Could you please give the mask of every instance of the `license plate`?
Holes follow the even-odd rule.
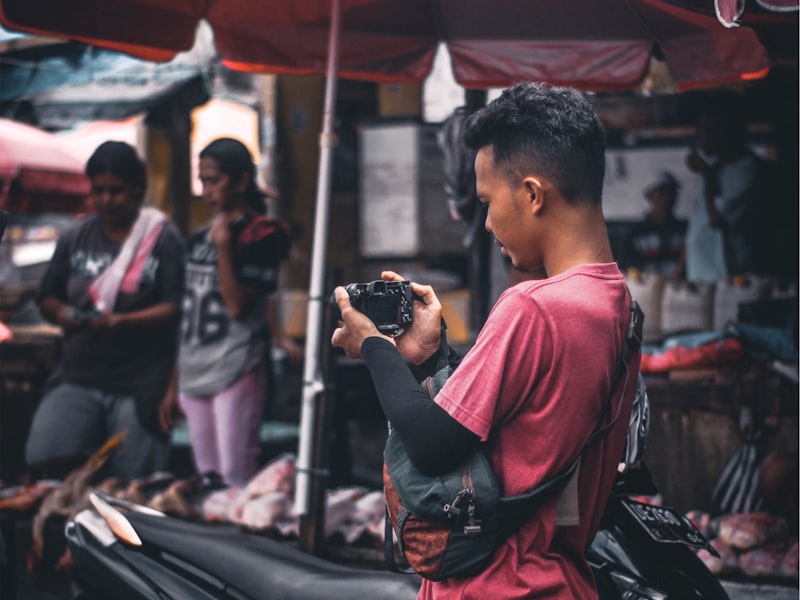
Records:
[[[709,548],[709,542],[688,518],[673,508],[662,506],[656,506],[638,502],[628,499],[624,499],[622,504],[626,509],[656,542],[688,545],[697,548]]]

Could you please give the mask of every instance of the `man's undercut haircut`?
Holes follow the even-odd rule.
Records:
[[[605,169],[605,135],[594,108],[585,96],[575,89],[556,87],[543,83],[522,83],[505,90],[498,98],[466,119],[462,138],[466,146],[475,151],[491,145],[495,166],[505,173],[510,183],[516,185],[525,176],[539,173],[554,183],[567,202],[573,204],[584,203],[601,204]]]

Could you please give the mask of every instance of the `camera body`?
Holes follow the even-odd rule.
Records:
[[[409,281],[389,281],[377,280],[367,283],[352,283],[345,286],[352,306],[370,318],[382,334],[395,337],[401,335],[405,329],[413,320],[413,292]]]

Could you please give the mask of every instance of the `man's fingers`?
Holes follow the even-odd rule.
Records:
[[[331,342],[332,346],[337,347],[339,347],[339,340],[341,329],[342,328],[338,328],[334,330],[334,331],[331,338]]]
[[[417,295],[421,297],[423,301],[426,305],[435,307],[438,303],[438,298],[433,290],[432,286],[412,283],[412,289]]]
[[[349,296],[345,288],[341,286],[335,287],[334,293],[337,305],[341,313],[344,313],[344,309],[351,307]]]
[[[381,278],[386,281],[405,281],[405,278],[399,274],[393,271],[387,271],[381,271]]]
[[[414,293],[421,297],[426,305],[436,304],[438,300],[432,287],[428,285],[424,285],[413,282],[411,282],[411,286]],[[406,279],[401,275],[391,270],[381,271],[381,278],[386,281],[406,281]]]

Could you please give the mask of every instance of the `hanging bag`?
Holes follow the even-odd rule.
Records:
[[[607,399],[594,430],[574,461],[563,472],[526,493],[504,497],[483,443],[458,467],[446,473],[433,476],[422,474],[411,462],[398,436],[390,429],[384,453],[383,480],[387,508],[384,552],[387,565],[392,571],[398,571],[394,553],[394,538],[401,554],[412,570],[426,579],[437,581],[452,577],[464,577],[477,574],[487,566],[497,548],[526,522],[542,503],[567,485],[577,472],[580,461],[587,449],[609,430],[616,420],[622,405],[620,400],[617,412],[605,426],[619,379],[624,375],[623,397],[630,378],[628,360],[641,346],[643,315],[636,300],[631,300],[629,325],[623,352]],[[441,352],[435,375],[425,380],[423,385],[433,399],[453,371],[447,361],[447,344],[443,325]]]
[[[712,492],[712,501],[717,510],[722,514],[757,512],[763,509],[763,502],[758,493],[758,482],[761,464],[763,458],[759,451],[760,432],[755,432],[746,437],[743,444],[733,455],[723,470]]]

